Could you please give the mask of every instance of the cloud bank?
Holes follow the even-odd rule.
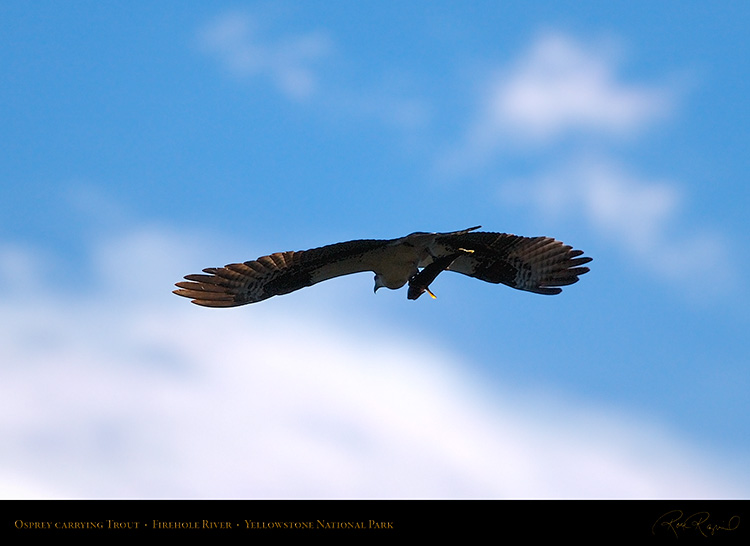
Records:
[[[446,348],[427,349],[386,328],[367,336],[346,326],[346,319],[324,318],[313,308],[294,306],[294,295],[235,310],[206,310],[171,295],[170,285],[186,271],[187,253],[176,237],[159,230],[135,230],[132,234],[104,239],[91,251],[91,290],[66,292],[47,269],[38,270],[32,287],[2,302],[0,410],[0,432],[4,439],[0,455],[0,489],[7,498],[605,498],[731,497],[740,495],[728,478],[714,471],[725,466],[641,418],[548,395],[477,384],[466,377],[466,362]],[[16,246],[0,254],[5,283],[15,263],[42,264],[50,262],[32,250]]]

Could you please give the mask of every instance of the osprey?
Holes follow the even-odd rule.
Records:
[[[584,253],[550,237],[525,237],[503,233],[477,232],[481,226],[445,233],[416,232],[401,238],[388,240],[354,240],[303,251],[291,251],[275,253],[247,262],[230,264],[220,268],[205,268],[202,274],[185,275],[186,281],[177,282],[175,294],[192,299],[193,303],[209,307],[232,307],[261,301],[274,296],[286,294],[328,279],[369,270],[375,273],[375,291],[382,287],[398,289],[409,283],[407,298],[415,300],[425,292],[435,297],[428,287],[444,271],[454,271],[491,283],[501,283],[514,288],[541,294],[553,295],[562,292],[561,287],[577,282],[579,276],[590,270],[582,265],[591,261],[590,257],[579,257]]]

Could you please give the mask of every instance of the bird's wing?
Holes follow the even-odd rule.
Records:
[[[261,301],[277,295],[286,294],[328,279],[353,273],[373,270],[382,251],[392,240],[354,240],[303,251],[292,251],[276,253],[243,263],[230,264],[220,268],[208,268],[203,270],[204,274],[193,274],[185,276],[186,281],[177,282],[175,294],[192,299],[193,303],[209,307],[232,307]]]
[[[441,247],[441,253],[450,254],[462,249],[474,251],[460,254],[451,264],[448,269],[491,283],[502,283],[517,289],[548,295],[558,294],[563,290],[559,287],[572,284],[578,281],[578,277],[588,272],[590,268],[582,266],[592,260],[588,257],[580,257],[584,253],[550,237],[523,237],[506,233],[474,232],[457,235],[447,235],[436,240],[436,246]]]

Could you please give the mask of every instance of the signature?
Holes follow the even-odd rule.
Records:
[[[734,531],[739,527],[740,521],[739,515],[734,515],[727,520],[719,523],[713,523],[709,521],[710,515],[708,512],[696,512],[685,517],[683,511],[679,510],[673,510],[664,514],[657,519],[652,526],[652,534],[655,535],[660,528],[671,531],[679,539],[679,532],[693,531],[698,532],[705,537],[714,535],[722,531]]]

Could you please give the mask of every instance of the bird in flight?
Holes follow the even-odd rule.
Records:
[[[481,225],[463,230],[445,233],[416,232],[401,238],[386,240],[352,240],[303,251],[280,252],[261,257],[256,260],[230,264],[223,267],[203,269],[203,274],[187,274],[184,281],[176,283],[175,294],[192,299],[193,303],[208,307],[231,307],[259,302],[274,296],[286,294],[331,278],[366,271],[374,272],[375,291],[382,287],[398,289],[408,284],[407,298],[415,300],[426,292],[435,298],[429,286],[442,271],[453,271],[494,284],[501,283],[514,288],[540,294],[553,295],[562,292],[561,287],[576,283],[590,268],[583,266],[592,259],[580,256],[584,253],[550,237],[524,237],[511,234],[476,231]]]

